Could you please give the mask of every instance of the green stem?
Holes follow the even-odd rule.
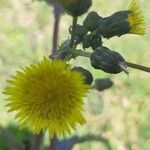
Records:
[[[150,67],[143,66],[138,64],[135,64],[130,62],[126,62],[127,66],[132,68],[136,69],[147,72],[150,72]]]
[[[150,72],[150,67],[148,67],[137,64],[129,62],[126,62],[127,66],[134,69],[141,70],[141,71]],[[91,54],[90,52],[85,52],[81,50],[77,50],[73,52],[73,56],[75,57],[79,56],[88,57],[89,58]]]
[[[78,17],[73,17],[72,28],[72,33],[70,43],[70,47],[72,48],[74,44],[74,41],[76,29],[77,21]]]
[[[91,53],[90,52],[86,52],[81,50],[75,49],[77,50],[74,50],[71,52],[74,58],[79,57],[77,56],[81,56],[85,57],[90,58]]]

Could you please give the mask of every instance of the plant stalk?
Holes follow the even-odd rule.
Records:
[[[126,63],[128,67],[132,68],[143,71],[148,72],[150,73],[150,67],[143,66],[138,64],[135,64],[130,62],[126,62]]]
[[[73,17],[72,27],[72,31],[70,43],[70,47],[72,48],[74,44],[74,40],[75,36],[76,28],[78,17]]]
[[[52,55],[57,51],[58,43],[58,36],[59,30],[60,18],[63,11],[63,8],[60,4],[56,3],[55,2],[54,9],[54,17],[55,21],[54,24],[53,39],[53,43],[52,52],[51,56]],[[55,136],[51,139],[50,140],[50,144],[49,149],[51,150],[55,150],[57,139],[56,134],[53,135]]]

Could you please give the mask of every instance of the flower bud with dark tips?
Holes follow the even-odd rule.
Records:
[[[88,31],[84,26],[77,24],[76,26],[75,39],[75,43],[78,44],[82,41],[84,36],[86,35]],[[69,32],[71,36],[72,34],[72,25],[69,29]]]
[[[93,11],[89,13],[85,19],[83,23],[83,26],[87,28],[89,31],[93,31],[98,27],[99,23],[102,19],[102,17],[101,17],[94,11]]]
[[[125,61],[124,59],[118,52],[112,51],[109,49],[105,47],[98,47],[98,48],[94,50],[95,51],[91,54],[90,58],[91,64],[95,69],[100,69],[107,73],[109,73],[116,74],[121,72],[124,71],[127,73],[127,69],[126,71],[127,66]]]

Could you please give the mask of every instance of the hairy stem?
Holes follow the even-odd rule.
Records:
[[[78,17],[73,17],[72,27],[72,31],[70,43],[70,47],[72,48],[74,44],[74,41],[76,29],[77,21]]]
[[[72,51],[73,57],[83,56],[84,57],[90,58],[91,53],[90,52],[86,52],[81,50],[75,49],[77,50]]]
[[[135,64],[130,62],[126,62],[127,66],[135,69],[147,72],[150,72],[150,67],[143,66],[138,64]]]

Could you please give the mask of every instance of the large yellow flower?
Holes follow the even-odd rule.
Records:
[[[58,133],[60,136],[64,136],[66,133],[70,133],[70,127],[75,128],[78,123],[83,124],[85,121],[82,115],[83,98],[88,90],[88,86],[84,84],[84,77],[78,73],[71,70],[70,66],[61,60],[57,60],[51,61],[45,58],[37,64],[30,65],[30,66],[25,68],[21,71],[17,72],[16,75],[12,76],[12,79],[8,81],[10,85],[3,92],[8,95],[8,102],[7,106],[10,108],[9,111],[16,111],[16,116],[23,127],[27,127],[34,132],[38,133],[48,128],[52,137],[54,133]]]
[[[144,18],[142,12],[137,4],[135,0],[134,0],[132,1],[131,2],[129,8],[128,20],[130,27],[130,33],[142,35],[145,33],[145,25]]]

